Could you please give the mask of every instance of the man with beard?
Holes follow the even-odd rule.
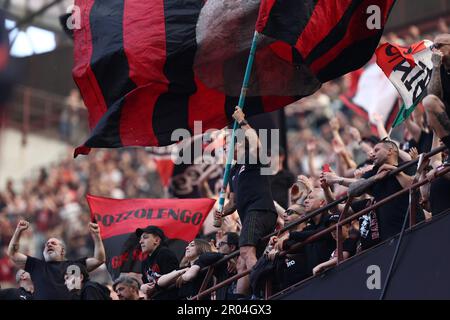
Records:
[[[16,281],[20,287],[17,288],[0,289],[0,300],[32,300],[33,298],[34,286],[29,273],[24,270],[20,269],[16,274]]]
[[[64,277],[68,266],[85,266],[89,272],[95,269],[105,262],[105,250],[101,239],[98,225],[90,222],[89,226],[94,242],[94,257],[70,261],[65,259],[66,248],[64,242],[55,238],[51,238],[46,242],[43,253],[44,261],[24,254],[19,252],[19,244],[22,233],[30,227],[28,221],[20,220],[17,226],[8,248],[8,255],[18,268],[22,268],[29,273],[34,284],[34,299],[39,300],[63,300],[72,299],[66,287]]]

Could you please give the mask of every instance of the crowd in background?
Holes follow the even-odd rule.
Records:
[[[47,239],[53,237],[64,240],[67,245],[66,258],[71,259],[93,255],[93,241],[87,227],[90,221],[90,213],[85,197],[86,193],[113,198],[160,198],[165,195],[154,159],[145,149],[93,150],[89,156],[74,159],[69,155],[62,161],[41,169],[34,175],[21,183],[10,181],[0,190],[0,283],[2,288],[16,285],[16,268],[6,254],[7,246],[20,219],[30,221],[30,228],[24,232],[20,244],[20,251],[34,257],[42,258],[42,249]],[[325,83],[319,91],[295,104],[286,108],[288,147],[287,157],[288,169],[279,169],[286,171],[290,182],[283,190],[289,197],[288,202],[282,199],[278,201],[281,207],[292,211],[279,210],[277,229],[321,206],[332,198],[336,198],[348,191],[342,179],[360,178],[372,169],[374,148],[380,140],[386,137],[386,128],[380,119],[371,127],[366,120],[343,106],[339,96],[354,87],[350,77],[345,77]],[[424,131],[427,135],[433,131],[427,126],[426,113],[420,104],[410,119],[390,134],[398,144],[399,158],[405,161],[416,158],[420,153],[430,151],[434,139],[423,142]],[[231,253],[239,245],[229,232],[239,232],[241,223],[235,214],[233,219],[228,217],[222,228],[213,228],[211,216],[199,237],[208,241],[195,243],[197,247],[203,246],[202,253],[215,252]],[[91,279],[108,286],[121,297],[121,291],[130,289],[130,296],[137,298],[144,296],[141,279],[123,277],[122,282],[113,283],[104,266],[91,273]],[[334,264],[327,261],[331,254],[331,261],[335,255],[332,243],[323,257],[318,258],[308,266],[309,270],[296,270],[299,279],[280,276],[280,289],[306,277],[321,272]],[[432,39],[436,33],[449,33],[444,21],[440,20],[435,33],[423,34],[414,25],[401,38],[393,33],[387,35],[385,41],[406,45],[425,39]],[[347,258],[360,250],[361,244],[357,244],[362,221],[349,225],[345,238],[355,240],[344,248]],[[295,239],[295,235],[284,237],[280,235],[270,240],[266,255],[270,259],[285,248],[288,241],[302,241],[301,237]],[[333,213],[326,217],[319,217],[315,223],[302,223],[294,230],[300,234],[306,230],[315,230],[316,225],[328,226],[337,220]],[[65,139],[71,140],[70,123],[79,121],[70,117],[71,107],[62,117],[61,133]],[[429,207],[424,207],[424,217],[428,218],[433,215]],[[234,266],[228,265],[229,274],[237,272]],[[329,165],[332,172],[324,173],[324,164]],[[191,267],[196,264],[189,260],[186,265]],[[327,239],[327,244],[336,242],[332,239]],[[434,146],[439,145],[435,136]],[[220,297],[225,297],[227,293],[222,292]],[[208,265],[203,260],[201,266]],[[303,257],[290,257],[294,260]]]

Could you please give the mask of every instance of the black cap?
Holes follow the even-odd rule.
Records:
[[[326,225],[328,226],[333,223],[337,223],[339,221],[340,215],[338,214],[334,214],[330,215],[326,221]]]
[[[156,235],[160,237],[162,242],[166,240],[165,234],[164,234],[163,230],[158,227],[154,226],[147,226],[147,227],[142,229],[140,228],[136,229],[135,233],[138,238],[139,239],[143,233],[147,233]]]

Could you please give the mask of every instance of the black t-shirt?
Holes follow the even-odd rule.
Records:
[[[19,287],[21,288],[15,288],[1,289],[0,292],[0,300],[32,300],[33,296],[31,292],[26,291],[23,287]]]
[[[430,193],[430,203],[432,215],[434,216],[439,214],[450,208],[450,179],[443,177],[439,177],[431,182]]]
[[[271,189],[273,200],[280,204],[283,208],[287,208],[289,205],[289,190],[290,188],[296,180],[295,176],[289,170],[283,169],[276,174],[271,177]]]
[[[348,237],[350,238],[345,239],[342,245],[342,249],[344,253],[345,252],[349,253],[349,257],[350,257],[356,254],[357,248],[358,238],[352,238]],[[333,258],[337,256],[337,250],[334,250],[330,258]]]
[[[407,213],[409,204],[409,193],[404,193],[381,206],[376,209],[377,219],[380,237],[380,241],[383,241],[399,233],[402,227],[404,218]],[[377,202],[403,189],[395,176],[390,176],[375,183],[370,189],[369,193],[372,194],[376,202]],[[375,166],[372,170],[364,174],[363,178],[367,179],[375,175],[380,167]],[[418,206],[416,222],[418,222],[424,219],[423,210]]]
[[[72,296],[72,300],[111,300],[110,294],[110,290],[106,287],[96,282],[88,280],[89,281],[84,282],[81,290],[74,290],[70,291]]]
[[[261,175],[261,169],[263,166],[259,164],[249,164],[241,165],[237,164],[232,168],[230,176],[230,191],[235,193],[235,202],[238,213],[242,220],[246,213],[253,210],[267,210],[276,212],[273,201],[270,185],[269,175]]]
[[[194,296],[197,295],[202,285],[207,273],[207,269],[200,271],[196,277],[191,281],[184,283],[178,290],[178,299],[185,300]],[[196,259],[195,265],[197,265],[202,269],[207,265],[205,260]],[[212,276],[206,288],[213,286],[213,279]],[[210,300],[210,296],[206,295],[199,300]]]
[[[30,273],[35,289],[33,297],[36,300],[68,300],[72,299],[71,295],[66,287],[64,278],[67,268],[72,265],[81,265],[86,266],[86,258],[75,260],[48,262],[32,257],[28,256],[24,270]]]
[[[178,269],[178,260],[175,255],[171,250],[164,246],[159,246],[152,254],[147,257],[147,259],[142,262],[142,279],[143,283],[156,282],[161,275],[169,273],[174,270]],[[172,299],[176,299],[176,290],[172,289],[161,289],[155,293],[152,297],[152,299],[161,300]]]
[[[306,251],[304,247],[300,251],[294,254],[289,254],[284,257],[278,259],[276,266],[276,273],[275,275],[278,281],[278,286],[277,290],[282,290],[288,287],[305,279],[311,275],[311,271],[308,266]]]
[[[305,245],[305,253],[307,257],[307,268],[309,273],[312,274],[313,268],[319,264],[328,260],[332,252],[336,247],[336,242],[332,237],[330,233],[328,233],[321,238],[313,242],[309,243]],[[327,228],[326,222],[328,218],[327,214],[322,214],[320,221],[317,225],[311,220],[310,224],[305,227],[302,231],[294,231],[290,232],[289,238],[286,242],[286,247],[290,247],[297,242],[303,241],[314,234],[319,232]]]
[[[427,132],[423,130],[422,130],[418,142],[413,139],[408,140],[404,145],[403,148],[405,151],[409,151],[409,150],[414,147],[418,150],[418,154],[426,152],[425,153],[430,151],[432,147],[433,136],[433,132],[431,130]]]
[[[200,255],[198,260],[197,260],[196,264],[202,268],[209,266],[222,259],[225,255],[221,253],[211,252],[207,252],[209,253],[204,253]],[[214,268],[214,275],[216,278],[218,283],[222,282],[231,277],[235,275],[235,273],[229,273],[227,268],[228,266],[228,262],[225,262],[218,265]],[[233,293],[236,283],[235,281],[229,285],[221,288],[216,291],[216,300],[229,300],[234,298],[234,293]]]

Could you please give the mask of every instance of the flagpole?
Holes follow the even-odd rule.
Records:
[[[224,174],[222,186],[220,190],[219,197],[218,212],[220,213],[220,217],[214,217],[214,227],[220,227],[222,222],[222,217],[224,204],[225,200],[226,188],[228,184],[230,171],[234,153],[235,135],[235,131],[238,127],[237,121],[234,122],[231,138],[229,142],[227,158]],[[259,37],[259,33],[255,31],[251,46],[245,73],[243,83],[241,90],[238,106],[241,109],[243,109],[248,88],[249,81],[253,64],[255,54],[257,45],[257,41]]]

